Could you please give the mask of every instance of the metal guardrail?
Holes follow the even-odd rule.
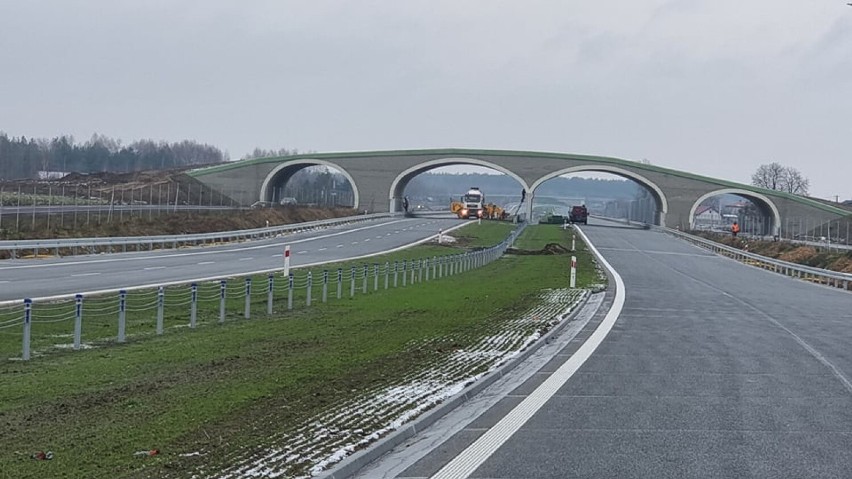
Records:
[[[21,347],[21,360],[30,360],[33,352],[40,354],[42,349],[51,349],[56,337],[69,337],[74,339],[69,346],[75,350],[85,349],[84,340],[93,343],[111,342],[124,343],[129,336],[150,334],[153,330],[157,336],[172,328],[189,326],[192,330],[200,323],[224,323],[227,319],[250,318],[260,309],[268,316],[289,312],[298,307],[304,307],[392,288],[413,286],[474,270],[499,259],[525,229],[526,224],[522,224],[500,243],[484,249],[462,253],[371,264],[359,260],[349,261],[348,267],[339,267],[336,271],[318,270],[317,265],[292,268],[284,278],[279,275],[280,270],[267,272],[266,281],[252,285],[252,273],[216,280],[183,282],[166,287],[158,286],[141,289],[70,295],[64,298],[27,299],[0,303],[0,335],[0,357],[9,354],[17,344]],[[16,337],[9,340],[8,335],[16,336],[15,330],[21,331],[20,340]]]
[[[710,250],[717,254],[729,257],[738,261],[791,277],[797,278],[849,291],[852,290],[852,274],[849,274],[787,262],[752,253],[718,243],[674,229],[669,228],[653,227],[654,228],[676,236],[693,244]]]
[[[59,256],[63,254],[75,255],[79,253],[88,254],[98,252],[120,252],[176,248],[188,246],[197,246],[213,243],[230,242],[272,238],[285,233],[297,232],[344,224],[394,216],[389,213],[378,213],[268,227],[252,229],[198,234],[120,237],[48,239],[38,240],[12,240],[0,241],[0,257],[8,256],[13,259],[28,255],[36,256],[43,254]]]

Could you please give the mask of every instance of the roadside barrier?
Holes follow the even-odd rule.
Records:
[[[113,343],[139,340],[147,336],[161,335],[174,328],[196,329],[199,324],[222,324],[229,320],[250,320],[257,316],[262,305],[265,315],[282,314],[302,306],[311,307],[314,303],[345,299],[343,292],[348,285],[348,298],[388,289],[410,287],[464,273],[484,266],[501,257],[525,228],[524,223],[498,245],[466,253],[399,260],[380,263],[351,262],[334,270],[320,269],[316,267],[290,268],[286,275],[280,270],[262,275],[244,276],[135,290],[121,290],[116,293],[78,295],[68,299],[26,299],[22,301],[0,304],[0,354],[12,355],[15,342],[20,345],[20,359],[26,361],[51,349],[86,349]]]
[[[685,240],[693,244],[738,261],[770,271],[792,277],[848,291],[852,290],[852,275],[783,261],[752,253],[718,243],[674,229],[654,227],[667,233]]]
[[[116,253],[134,251],[150,251],[233,242],[272,238],[288,234],[394,216],[389,213],[379,213],[338,218],[254,229],[199,234],[92,238],[77,238],[30,240],[0,240],[0,258],[15,258],[48,256],[60,256],[101,253]]]

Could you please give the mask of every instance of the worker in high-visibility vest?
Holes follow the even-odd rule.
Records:
[[[734,222],[732,226],[731,227],[731,232],[733,237],[736,238],[738,234],[740,231],[740,227],[737,222]]]

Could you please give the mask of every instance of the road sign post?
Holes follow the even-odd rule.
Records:
[[[576,278],[577,264],[577,260],[575,256],[572,256],[571,260],[570,283],[570,288],[575,288],[576,286]]]
[[[290,264],[290,258],[291,254],[289,245],[286,245],[284,251],[284,270],[283,274],[286,278],[287,277],[289,276]]]

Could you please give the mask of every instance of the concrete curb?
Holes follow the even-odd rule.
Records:
[[[427,428],[456,408],[468,401],[519,365],[557,334],[561,332],[586,305],[591,294],[588,290],[575,307],[560,314],[561,319],[557,325],[537,341],[505,364],[481,379],[467,386],[464,390],[397,430],[364,449],[356,452],[337,464],[333,468],[314,477],[322,479],[345,479],[352,476],[369,464],[376,460],[415,435],[420,431]]]

